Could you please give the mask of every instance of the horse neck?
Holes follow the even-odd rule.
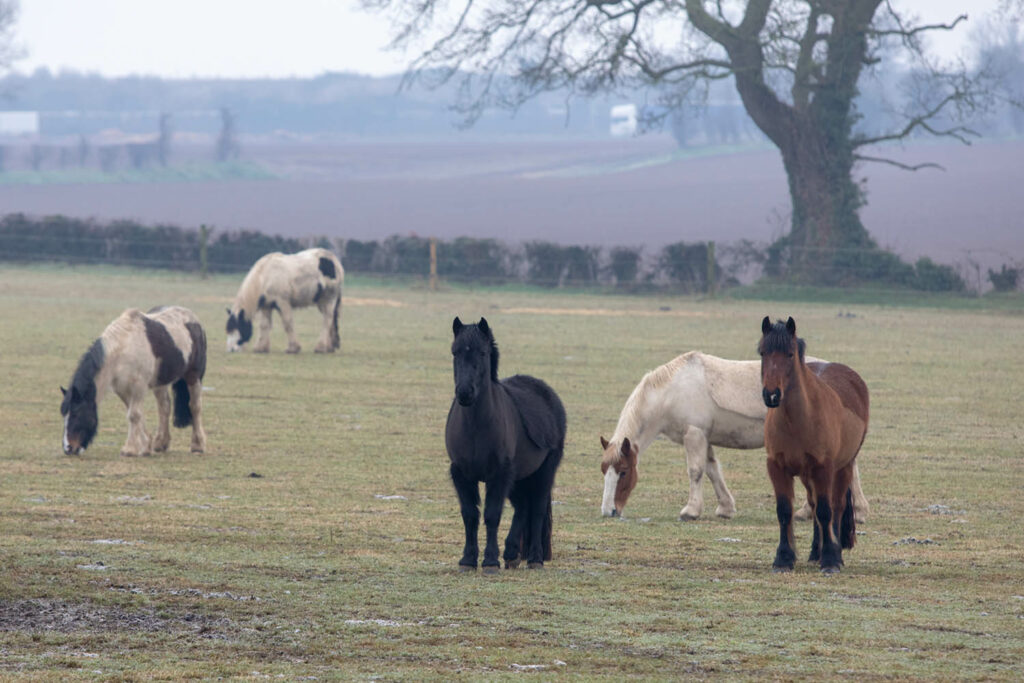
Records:
[[[255,315],[262,286],[262,282],[266,268],[266,263],[257,263],[245,277],[236,295],[233,305],[233,311],[236,315],[240,311],[244,310],[250,319]]]
[[[813,396],[819,388],[820,380],[810,371],[805,362],[798,359],[794,361],[794,370],[791,383],[784,390],[780,407],[788,416],[790,420],[795,422],[803,420],[813,412]]]
[[[654,387],[643,381],[633,392],[622,410],[616,427],[611,438],[612,443],[620,444],[628,437],[638,448],[638,453],[642,453],[657,437],[664,426],[664,416],[661,410],[651,409],[656,405],[660,406],[663,402],[655,399],[665,390],[665,386]]]

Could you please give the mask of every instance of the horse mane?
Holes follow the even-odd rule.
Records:
[[[689,351],[646,373],[634,389],[623,407],[611,441],[621,444],[622,439],[627,437],[634,438],[640,430],[641,423],[647,416],[647,405],[649,396],[653,391],[669,384],[680,368],[691,362],[698,351]],[[621,449],[617,448],[612,456],[605,456],[602,464],[615,465],[622,459]]]
[[[258,306],[258,301],[262,291],[263,272],[273,257],[284,255],[279,252],[273,252],[264,255],[252,266],[246,275],[235,297],[233,308],[233,313],[243,310],[247,312],[247,317],[252,319]]]
[[[795,339],[796,351],[801,363],[805,363],[805,353],[806,345],[804,339],[790,334],[786,327],[786,323],[780,320],[774,323],[769,331],[763,335],[758,345],[758,354],[763,355],[777,352],[789,354],[793,352],[793,345]]]
[[[73,376],[70,389],[75,389],[82,398],[88,400],[95,400],[97,390],[96,383],[96,376],[103,367],[105,359],[105,350],[103,345],[102,338],[97,338],[81,358],[78,366]]]

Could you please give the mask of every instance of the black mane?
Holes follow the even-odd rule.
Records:
[[[77,390],[78,395],[87,400],[95,400],[96,390],[95,377],[104,364],[105,354],[101,339],[96,339],[92,345],[82,357],[71,381],[71,388]],[[72,394],[69,389],[69,396]]]
[[[758,355],[763,355],[777,352],[789,354],[796,352],[802,363],[804,359],[806,345],[803,339],[792,334],[788,330],[785,322],[780,320],[771,325],[771,329],[763,335],[758,345]]]

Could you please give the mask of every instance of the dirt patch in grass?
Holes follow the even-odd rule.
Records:
[[[165,609],[158,612],[152,609],[127,610],[117,607],[84,602],[78,603],[46,599],[28,599],[11,601],[0,601],[0,631],[19,631],[28,632],[51,631],[66,633],[85,631],[95,632],[124,631],[143,632],[154,631],[165,632],[191,632],[200,637],[225,639],[235,629],[229,619],[188,612],[181,614],[168,614]]]

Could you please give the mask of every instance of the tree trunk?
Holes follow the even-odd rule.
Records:
[[[788,253],[788,267],[790,274],[802,280],[821,282],[841,277],[843,273],[833,272],[838,261],[845,261],[843,250],[871,248],[875,246],[859,218],[859,210],[863,203],[862,192],[852,178],[853,155],[850,146],[841,136],[829,136],[823,130],[822,124],[801,112],[794,117],[793,128],[780,147],[788,180],[792,206],[791,232],[787,239]]]

